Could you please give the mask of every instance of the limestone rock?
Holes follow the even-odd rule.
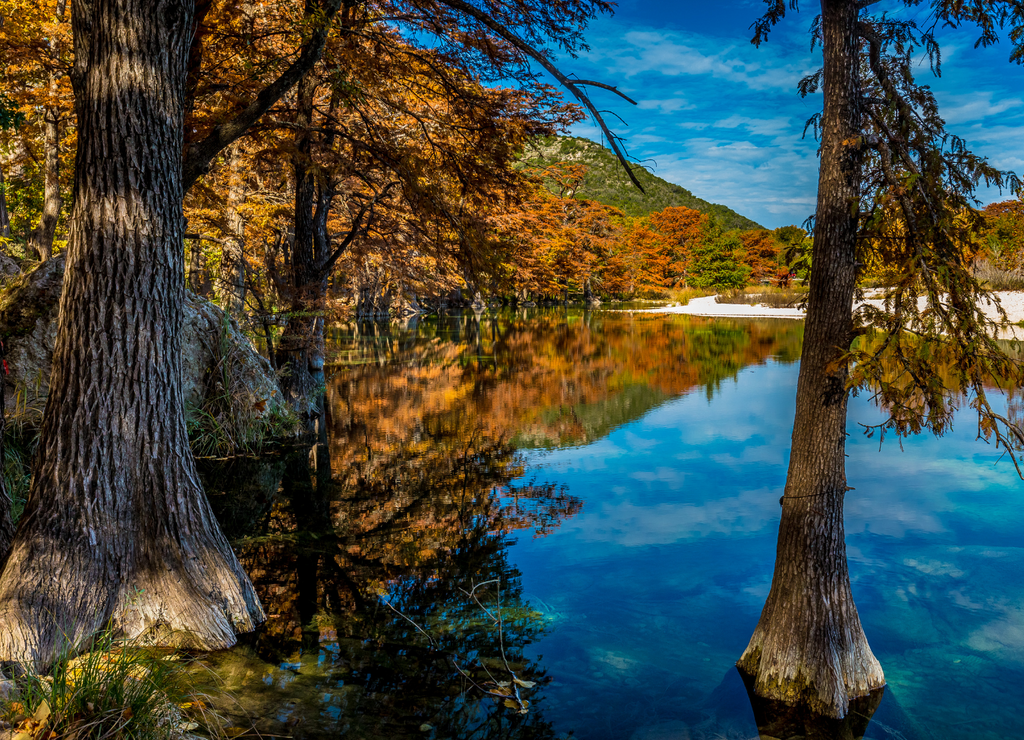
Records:
[[[5,253],[0,252],[0,281],[6,280],[18,275],[22,272],[18,262]]]
[[[211,394],[230,399],[233,405],[241,405],[257,416],[265,414],[283,402],[275,374],[268,361],[255,350],[233,321],[220,308],[186,291],[182,337],[182,381],[187,415],[192,409],[205,407]],[[0,336],[4,338],[9,374],[7,380],[8,409],[14,408],[14,394],[19,393],[31,399],[44,399],[47,394],[65,263],[64,255],[58,255],[29,273],[16,278],[0,296]]]

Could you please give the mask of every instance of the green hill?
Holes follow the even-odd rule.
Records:
[[[712,215],[725,230],[736,229],[746,230],[763,228],[758,224],[723,205],[710,203],[695,196],[684,188],[655,176],[639,165],[634,165],[633,170],[647,193],[641,193],[630,181],[613,152],[590,140],[577,137],[554,136],[537,138],[529,144],[521,158],[522,165],[545,166],[561,161],[584,163],[589,169],[583,184],[577,191],[576,196],[618,208],[629,216],[639,217],[674,206],[687,207]]]

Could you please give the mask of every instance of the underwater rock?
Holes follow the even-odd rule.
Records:
[[[266,414],[281,403],[282,397],[275,375],[268,361],[255,350],[233,320],[215,305],[186,291],[182,332],[182,382],[187,414],[206,405],[211,385],[220,384],[221,397],[230,397],[233,403],[258,416]],[[47,395],[57,323],[58,309],[66,260],[63,254],[41,264],[34,270],[16,278],[0,295],[0,334],[4,337],[9,374],[6,389],[8,409],[15,408],[14,394],[22,393],[22,402],[36,403],[41,413],[41,401]],[[229,365],[230,373],[223,372]]]

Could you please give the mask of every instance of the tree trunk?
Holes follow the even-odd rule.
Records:
[[[45,262],[52,257],[54,236],[63,202],[60,193],[60,111],[54,104],[43,108],[44,134],[44,202],[39,224],[30,236],[30,246],[36,253],[41,261]],[[48,86],[51,99],[58,98],[59,68],[63,51],[60,44],[55,39],[50,41],[50,52],[52,68],[48,76]],[[59,23],[64,21],[66,8],[66,0],[59,0],[56,9],[56,19]]]
[[[0,159],[0,237],[5,238],[10,238],[10,220],[6,202],[6,188],[3,169],[3,161]]]
[[[296,187],[294,222],[295,236],[291,254],[291,310],[287,325],[278,345],[277,355],[280,366],[289,368],[282,381],[284,396],[300,412],[313,417],[320,411],[314,396],[324,382],[324,360],[323,311],[327,288],[327,277],[323,269],[327,244],[327,221],[331,200],[329,188],[315,172],[312,129],[317,82],[311,74],[299,81],[297,93],[297,118],[296,153],[293,160]]]
[[[233,316],[239,317],[244,310],[245,292],[245,260],[244,256],[245,224],[238,209],[244,200],[244,183],[242,178],[240,145],[236,142],[231,148],[228,160],[228,193],[226,205],[226,219],[227,233],[223,244],[222,259],[220,274],[220,290],[224,309]]]
[[[39,223],[30,236],[30,246],[36,253],[41,261],[46,261],[52,256],[54,235],[63,203],[60,193],[59,168],[60,158],[59,113],[56,107],[49,107],[44,108],[44,148],[45,152],[44,171],[44,203]],[[50,90],[56,95],[56,73],[50,73]]]
[[[852,305],[856,274],[854,259],[861,172],[858,52],[856,3],[851,0],[822,0],[825,104],[811,284],[799,377],[790,462],[783,504],[772,588],[750,643],[737,665],[753,677],[757,695],[791,704],[806,704],[812,711],[838,718],[846,715],[851,698],[863,696],[884,686],[884,676],[867,643],[851,594],[844,539],[843,500],[846,492],[845,451],[848,367],[841,359],[853,340]]]
[[[232,646],[236,633],[253,629],[264,617],[256,595],[215,520],[200,483],[189,446],[183,412],[180,335],[183,306],[183,232],[181,164],[184,85],[192,8],[189,0],[96,0],[72,5],[75,52],[74,84],[79,138],[67,265],[53,358],[53,369],[29,498],[0,580],[0,659],[46,667],[63,644],[74,645],[108,624],[126,636],[204,649]]]
[[[207,299],[211,298],[211,277],[207,265],[206,255],[203,248],[202,238],[192,238],[185,242],[185,249],[188,255],[187,268],[187,288],[197,295]]]

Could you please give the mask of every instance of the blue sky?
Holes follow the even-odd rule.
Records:
[[[770,228],[804,221],[814,210],[817,170],[816,143],[810,135],[802,139],[803,123],[821,107],[821,95],[802,99],[795,90],[798,79],[820,66],[820,53],[810,51],[808,29],[819,6],[807,1],[801,13],[791,13],[759,50],[750,44],[750,25],[766,6],[759,0],[712,0],[703,3],[621,0],[615,15],[594,21],[586,36],[592,50],[576,60],[560,59],[562,71],[614,84],[640,103],[635,108],[607,93],[595,91],[594,97],[600,108],[611,108],[625,119],[627,127],[609,117],[615,131],[625,136],[630,154],[648,164],[657,175],[688,188],[698,197],[724,204]],[[943,33],[943,77],[935,79],[925,65],[919,78],[934,88],[949,131],[966,139],[975,152],[987,156],[996,165],[1024,176],[1024,69],[1008,62],[1010,47],[1005,35],[997,46],[975,51],[969,29]],[[591,123],[581,123],[571,133],[600,141],[600,131]],[[1011,197],[994,190],[979,192],[983,204]],[[892,11],[899,3],[887,0],[875,7]]]

